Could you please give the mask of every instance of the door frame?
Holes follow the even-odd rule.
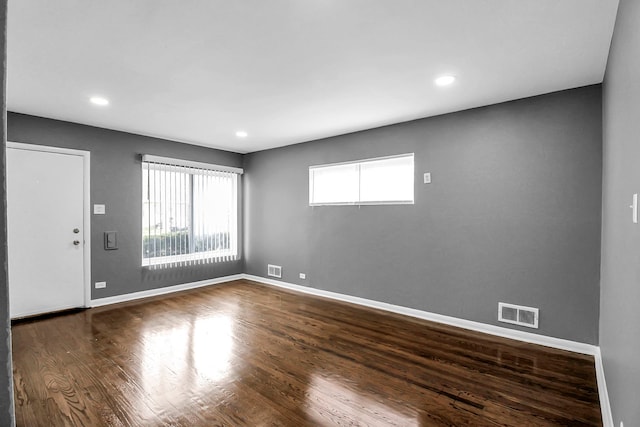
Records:
[[[83,258],[83,279],[84,307],[91,307],[91,211],[90,188],[90,152],[88,151],[56,147],[32,144],[7,141],[6,148],[62,154],[78,156],[82,157],[83,161],[83,233],[84,237]]]

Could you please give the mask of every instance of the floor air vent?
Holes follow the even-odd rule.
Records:
[[[509,323],[532,328],[538,328],[539,309],[535,308],[510,304],[500,302],[499,305],[498,316],[498,320],[502,322]]]
[[[280,278],[282,277],[282,267],[280,266],[268,264],[268,276],[270,276]]]

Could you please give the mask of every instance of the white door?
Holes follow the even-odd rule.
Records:
[[[10,313],[12,318],[20,317],[65,309],[85,306],[84,253],[85,249],[84,210],[84,159],[83,155],[67,154],[63,150],[39,151],[37,146],[26,147],[22,144],[8,144],[6,165],[7,177],[8,268]]]

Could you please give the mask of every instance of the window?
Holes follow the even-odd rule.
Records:
[[[242,169],[144,155],[142,163],[143,178],[142,247],[142,266],[163,267],[227,261],[238,259],[238,222],[237,218],[238,194],[238,179]]]
[[[314,166],[309,167],[309,205],[391,204],[412,204],[414,200],[414,154],[409,154],[389,157],[370,159],[353,162]]]

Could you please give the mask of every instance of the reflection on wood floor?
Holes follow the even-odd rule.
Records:
[[[13,344],[16,416],[18,426],[320,426],[324,425],[485,426],[601,425],[593,357],[527,344],[296,293],[242,280],[222,285],[36,320],[13,324]]]

